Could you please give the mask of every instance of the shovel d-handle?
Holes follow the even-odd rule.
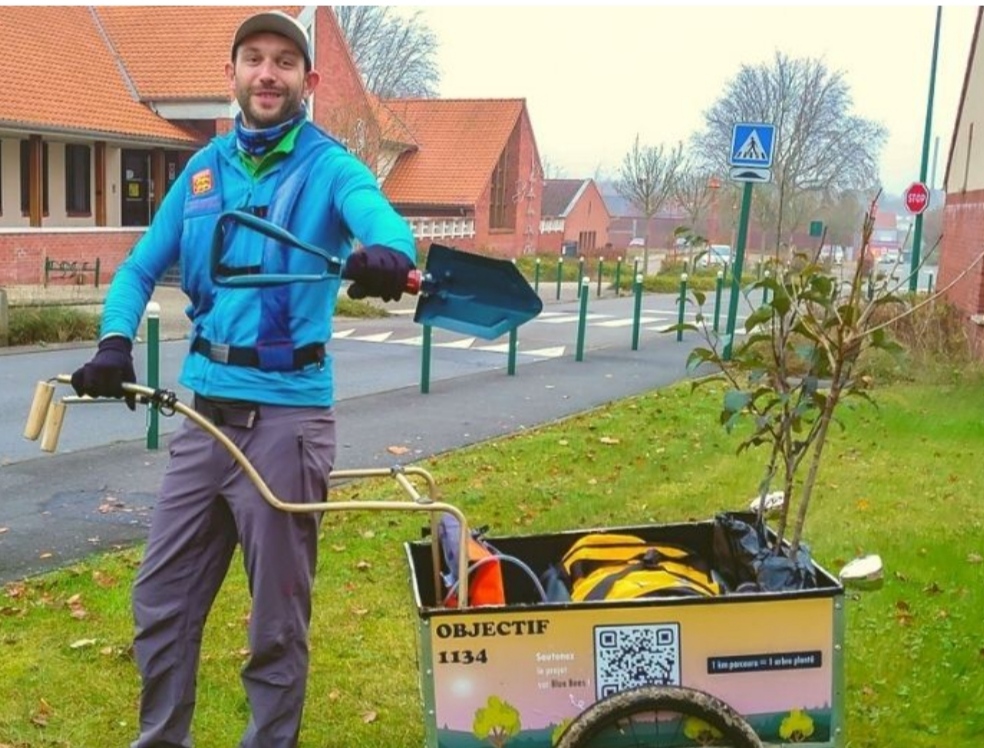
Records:
[[[411,501],[326,501],[311,503],[296,503],[283,500],[275,495],[242,451],[215,425],[192,408],[181,402],[174,392],[132,383],[122,383],[123,390],[136,396],[139,401],[156,408],[164,415],[182,414],[208,433],[224,447],[253,483],[264,500],[276,509],[291,513],[307,513],[331,511],[382,511],[427,512],[430,519],[432,559],[434,578],[435,607],[442,605],[441,554],[437,530],[441,513],[448,512],[458,520],[460,527],[458,540],[459,548],[468,548],[469,528],[463,512],[453,505],[431,499],[439,493],[433,477],[426,469],[416,466],[396,466],[389,468],[362,468],[331,471],[329,481],[352,479],[389,477],[395,480]],[[118,402],[122,400],[69,396],[54,400],[54,384],[71,385],[71,376],[63,374],[37,384],[24,435],[34,441],[43,430],[42,447],[46,451],[54,451],[67,406],[75,403]],[[468,558],[466,553],[460,553],[458,562],[459,596],[462,608],[468,605]],[[427,483],[427,495],[422,495],[411,480],[412,475]]]
[[[285,229],[269,221],[247,212],[238,210],[232,210],[221,213],[212,236],[210,263],[211,279],[216,285],[234,287],[256,287],[301,282],[318,282],[331,278],[344,278],[345,262],[322,248],[300,239]],[[225,236],[231,224],[238,224],[285,245],[313,255],[324,261],[326,269],[320,273],[262,273],[256,268],[250,268],[233,275],[223,272],[222,256]],[[426,277],[418,270],[413,270],[408,278],[405,291],[413,296],[419,293]]]

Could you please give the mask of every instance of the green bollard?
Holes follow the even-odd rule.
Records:
[[[152,301],[147,304],[146,310],[147,322],[147,386],[155,390],[159,388],[160,384],[160,307],[159,303]],[[148,405],[148,421],[146,439],[146,449],[156,450],[159,446],[159,413],[156,407]]]
[[[682,325],[684,321],[687,283],[688,277],[687,273],[682,273],[681,276],[678,305],[679,309],[678,314],[678,325]],[[683,337],[683,330],[678,328],[676,338],[677,342],[682,341]]]
[[[541,266],[541,261],[539,257],[535,260],[534,283],[534,290],[538,295],[539,291],[539,287]]]
[[[928,286],[927,291],[929,295],[933,295],[934,281],[934,276],[931,272],[928,275]]]
[[[509,331],[508,355],[507,366],[507,375],[514,376],[516,371],[518,340],[518,328],[514,327]]]
[[[599,257],[598,266],[598,270],[597,291],[596,295],[600,298],[602,293],[603,271],[603,257]]]
[[[643,278],[641,274],[635,275],[634,288],[635,299],[634,308],[632,342],[632,350],[638,350],[641,320],[642,295],[643,287]]]
[[[561,288],[563,272],[563,256],[558,259],[557,271],[556,292],[556,299],[559,301],[561,298]]]
[[[586,285],[582,282],[585,278],[584,268],[585,264],[585,259],[582,255],[579,259],[578,276],[578,297],[580,300],[582,291],[586,291]]]
[[[97,257],[95,261],[94,287],[99,289],[100,283],[100,266],[101,268],[100,258]]]
[[[423,332],[422,359],[420,392],[423,394],[429,394],[431,353],[432,327],[429,325],[423,325]]]
[[[762,305],[764,306],[768,304],[769,296],[769,290],[768,286],[763,286],[762,301]],[[766,281],[770,278],[771,274],[769,270],[764,271],[764,280]]]
[[[615,281],[616,297],[620,297],[620,277],[621,273],[622,257],[617,257],[615,272]]]
[[[579,292],[580,304],[580,310],[577,336],[576,355],[575,360],[579,362],[583,360],[587,310],[587,305],[589,293],[588,287],[589,283],[589,279],[583,278],[581,283]]]
[[[721,301],[724,279],[724,271],[718,271],[716,279],[715,296],[714,309],[713,330],[716,334],[719,330],[719,320],[721,308]]]

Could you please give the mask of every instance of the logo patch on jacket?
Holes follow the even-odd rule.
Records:
[[[200,195],[210,191],[213,187],[213,179],[211,169],[205,169],[195,173],[192,177],[192,195]]]

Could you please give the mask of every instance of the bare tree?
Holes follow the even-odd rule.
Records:
[[[712,180],[715,176],[705,169],[699,168],[683,168],[680,173],[673,187],[672,196],[685,214],[690,228],[697,232],[699,222],[709,208],[713,197]]]
[[[762,122],[775,124],[777,141],[773,161],[775,191],[759,190],[755,200],[773,199],[773,227],[777,247],[797,229],[804,216],[790,216],[790,209],[803,193],[817,193],[823,198],[850,189],[865,187],[877,181],[877,157],[886,137],[886,129],[880,124],[852,114],[853,104],[849,88],[841,72],[831,72],[822,61],[811,59],[792,59],[777,51],[771,64],[743,66],[705,116],[705,130],[695,136],[694,147],[707,164],[719,170],[726,168],[734,123],[742,122]]]
[[[641,146],[637,134],[631,151],[624,156],[615,185],[617,192],[643,214],[646,221],[646,232],[644,248],[644,272],[648,273],[649,223],[672,194],[683,163],[683,147],[682,142],[668,151],[662,146]]]
[[[381,98],[402,97],[417,97],[426,98],[436,96],[440,75],[434,58],[438,45],[436,36],[420,17],[419,11],[407,18],[396,13],[391,5],[355,5],[351,6],[332,6],[367,89]]]

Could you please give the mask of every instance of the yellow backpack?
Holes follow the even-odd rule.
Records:
[[[699,554],[683,546],[669,543],[649,543],[636,536],[613,533],[593,533],[582,537],[567,551],[562,560],[563,567],[571,581],[571,597],[573,601],[593,601],[660,597],[713,596],[721,593],[721,589],[711,575],[709,565]]]

